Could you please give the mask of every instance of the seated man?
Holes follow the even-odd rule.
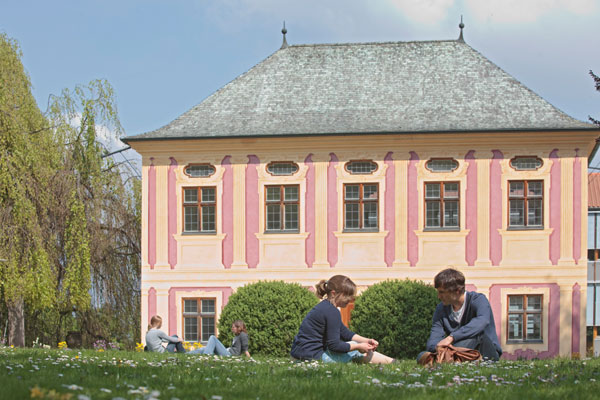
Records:
[[[497,337],[492,311],[487,298],[482,294],[475,292],[465,292],[465,278],[462,272],[449,268],[438,273],[434,279],[434,285],[437,290],[440,303],[438,304],[434,313],[430,336],[427,342],[426,351],[419,354],[417,361],[421,364],[431,352],[436,352],[437,347],[450,345],[478,350],[484,359],[497,361],[502,354],[502,350]]]

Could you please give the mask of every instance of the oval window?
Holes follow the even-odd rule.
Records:
[[[377,165],[375,162],[367,160],[360,160],[358,161],[351,161],[347,163],[345,167],[348,172],[352,174],[370,174],[377,170]]]
[[[296,173],[299,169],[298,165],[293,162],[272,162],[267,165],[267,170],[270,174],[279,176],[292,175]]]
[[[540,168],[543,164],[542,160],[536,157],[516,157],[510,160],[510,165],[513,169],[518,170],[536,170]]]
[[[194,178],[203,177],[209,177],[215,173],[215,167],[209,164],[196,164],[194,165],[189,165],[184,169],[184,173],[190,177]]]
[[[453,159],[430,159],[426,164],[426,168],[432,172],[452,172],[458,168],[458,162]]]

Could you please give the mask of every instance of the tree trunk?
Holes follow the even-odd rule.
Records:
[[[16,347],[24,347],[25,345],[24,313],[24,302],[22,298],[15,301],[7,303],[9,328],[8,337],[8,345],[12,345]]]

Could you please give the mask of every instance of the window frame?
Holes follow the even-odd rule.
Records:
[[[343,184],[342,194],[343,206],[343,232],[379,232],[380,226],[380,186],[378,182],[349,182]],[[368,228],[364,228],[364,202],[369,203],[375,203],[377,212],[377,226],[374,228],[370,227]],[[359,204],[359,228],[348,228],[347,225],[346,210],[347,204]],[[359,200],[346,200],[346,186],[359,186]],[[377,198],[364,201],[364,186],[376,186],[377,190]]]
[[[344,165],[344,169],[347,174],[354,176],[369,175],[373,175],[379,168],[379,167],[378,163],[370,159],[357,159],[355,160],[351,160],[347,161]],[[351,171],[348,167],[349,166],[354,163],[369,163],[373,165],[374,165],[374,169],[372,171],[368,172],[364,172],[356,173]]]
[[[218,214],[217,199],[217,186],[188,186],[182,188],[182,234],[188,235],[205,234],[212,235],[217,233]],[[198,224],[199,230],[195,231],[187,231],[186,229],[185,212],[186,208],[190,208],[195,205],[198,209]],[[203,219],[202,208],[210,206],[214,206],[214,230],[203,230]],[[185,190],[197,189],[197,203],[185,203]],[[202,189],[214,189],[214,201],[210,202],[202,202]]]
[[[452,173],[456,171],[460,166],[460,163],[455,159],[450,157],[442,158],[434,158],[436,157],[428,159],[425,163],[425,169],[429,172],[434,174],[447,173]],[[451,161],[455,163],[455,167],[449,170],[435,170],[430,168],[429,163],[433,161]]]
[[[507,312],[506,317],[506,344],[532,343],[544,343],[544,294],[540,293],[519,294],[515,293],[516,294],[507,294],[506,307]],[[522,332],[522,339],[509,339],[510,325],[510,314],[516,314],[523,315]],[[539,339],[527,339],[527,315],[538,314],[540,315],[540,321],[539,325],[540,337]],[[510,311],[510,297],[523,297],[523,311]],[[527,311],[528,297],[540,297],[540,311]]]
[[[296,162],[290,161],[270,161],[265,167],[265,171],[270,175],[274,177],[278,177],[293,176],[297,174],[300,170],[299,166]],[[295,166],[296,170],[293,172],[289,174],[277,174],[270,171],[270,167],[275,164],[290,164]]]
[[[300,216],[301,210],[301,199],[300,184],[270,184],[264,186],[264,233],[299,233],[301,220]],[[280,212],[280,217],[281,229],[268,229],[268,206],[279,204]],[[297,220],[296,222],[297,228],[293,229],[285,229],[286,222],[285,215],[285,205],[291,205],[293,204],[297,205],[298,212],[297,213]],[[269,201],[267,196],[268,188],[272,188],[275,187],[280,187],[280,201]],[[285,201],[285,188],[294,187],[297,189],[298,197],[296,201]]]
[[[518,172],[534,172],[540,170],[544,165],[544,160],[537,156],[533,156],[519,155],[521,156],[516,156],[510,159],[508,163],[509,167]],[[529,158],[539,160],[540,164],[538,167],[534,168],[517,168],[513,165],[513,161],[516,161],[520,159],[527,159]]]
[[[423,181],[423,231],[460,231],[461,227],[461,181]],[[427,202],[440,202],[440,227],[433,227],[427,226]],[[457,202],[457,213],[458,225],[456,226],[446,227],[444,214],[446,201],[450,201]],[[427,199],[427,185],[431,184],[436,184],[440,185],[440,199]],[[457,192],[458,196],[454,198],[449,198],[445,199],[444,194],[445,184],[458,184]]]
[[[542,179],[508,179],[506,188],[507,194],[507,230],[544,230],[545,214],[545,209],[544,205],[545,199],[545,181]],[[524,200],[524,225],[511,225],[511,200]],[[529,225],[528,199],[539,199],[541,206],[541,225]],[[524,184],[523,193],[524,193],[522,197],[511,196],[510,191],[510,184],[517,182],[521,182]],[[528,196],[528,189],[530,181],[531,182],[541,183],[541,196]]]
[[[181,300],[182,336],[183,340],[194,343],[206,343],[208,339],[202,341],[203,330],[202,332],[203,327],[202,322],[204,318],[213,318],[213,330],[212,334],[216,336],[217,330],[216,331],[217,323],[217,299],[214,297],[183,297]],[[196,318],[197,323],[198,341],[188,340],[186,337],[186,330],[185,319],[188,318]],[[185,300],[197,300],[198,311],[195,313],[185,313]],[[215,309],[213,313],[206,313],[202,312],[202,300],[213,300]]]
[[[216,173],[216,167],[213,165],[209,163],[193,163],[186,165],[183,169],[184,175],[191,179],[203,179],[208,178],[212,176]],[[195,166],[207,166],[211,168],[213,172],[208,175],[200,176],[196,176],[190,175],[187,171],[188,168]]]

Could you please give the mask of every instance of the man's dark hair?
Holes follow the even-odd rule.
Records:
[[[441,288],[448,291],[460,291],[462,294],[465,290],[465,279],[464,275],[460,271],[450,268],[448,268],[440,272],[435,276],[434,281],[434,285],[436,289]]]

